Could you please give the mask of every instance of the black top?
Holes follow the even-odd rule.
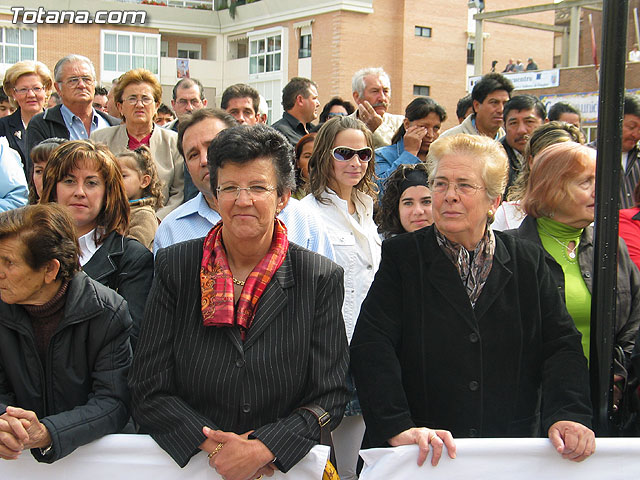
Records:
[[[304,124],[295,117],[287,112],[286,111],[281,119],[271,126],[286,136],[291,144],[295,147],[298,142],[301,138],[312,130],[314,126],[310,123]]]

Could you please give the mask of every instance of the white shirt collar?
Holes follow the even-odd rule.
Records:
[[[95,228],[86,234],[78,238],[81,253],[80,258],[80,263],[83,267],[92,257],[99,247],[95,244]]]

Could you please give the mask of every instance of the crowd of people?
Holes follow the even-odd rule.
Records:
[[[203,450],[211,466],[227,480],[251,480],[290,470],[320,440],[321,422],[330,425],[340,478],[357,479],[359,448],[419,445],[418,464],[456,456],[455,438],[547,436],[562,457],[581,462],[595,451],[588,369],[593,273],[596,150],[584,142],[578,109],[558,102],[549,109],[533,95],[513,95],[513,84],[501,73],[489,72],[457,106],[458,125],[441,133],[448,112],[433,98],[415,97],[400,116],[389,113],[391,80],[381,67],[360,69],[352,78],[353,103],[335,96],[321,109],[318,87],[310,78],[293,77],[282,91],[283,118],[268,126],[264,98],[246,83],[229,86],[222,94],[221,108],[210,108],[200,81],[184,77],[174,86],[170,108],[162,102],[162,90],[153,73],[136,68],[115,79],[109,91],[96,85],[95,69],[87,57],[72,54],[59,60],[52,72],[41,62],[19,62],[6,71],[4,89],[16,112],[0,120],[0,159],[2,163],[0,229],[0,458],[13,460],[28,448],[38,461],[50,463],[109,433],[147,433],[182,467]],[[622,125],[621,234],[618,259],[611,410],[627,412],[623,434],[639,434],[634,409],[640,352],[637,342],[640,319],[640,231],[640,99],[626,95]],[[54,87],[61,102],[49,104]]]

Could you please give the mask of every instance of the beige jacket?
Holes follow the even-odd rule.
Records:
[[[162,189],[166,205],[156,212],[158,218],[162,219],[170,212],[183,203],[184,197],[183,191],[184,185],[184,161],[177,148],[177,134],[170,130],[155,126],[150,141],[150,149],[155,162],[159,177],[163,184]],[[105,143],[115,155],[128,151],[128,137],[125,124],[120,125],[101,129],[92,133],[90,137],[93,141]]]

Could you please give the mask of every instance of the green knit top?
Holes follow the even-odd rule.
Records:
[[[579,242],[583,229],[574,228],[548,218],[537,218],[537,229],[544,248],[556,261],[561,267],[564,273],[565,289],[565,302],[569,313],[572,317],[577,328],[582,334],[582,344],[585,356],[589,359],[590,333],[590,321],[591,295],[583,279],[578,260]],[[571,251],[568,246],[571,241],[575,242],[575,249]]]

